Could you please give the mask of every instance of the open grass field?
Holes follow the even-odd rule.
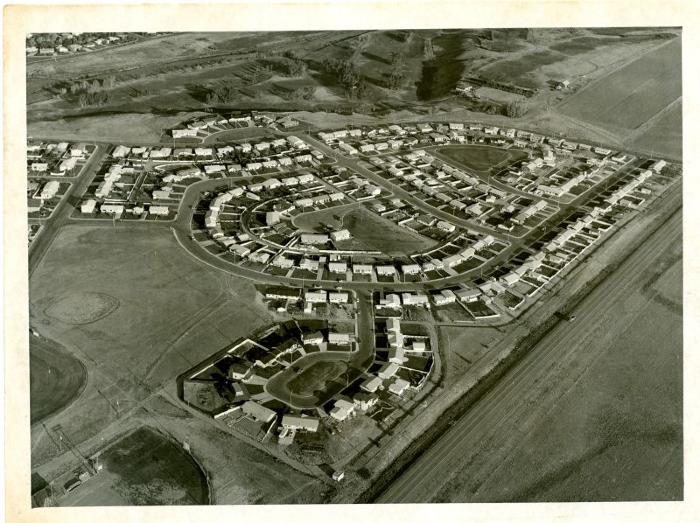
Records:
[[[59,411],[74,400],[83,389],[87,377],[85,368],[81,362],[69,353],[66,349],[51,341],[30,336],[30,419],[32,424],[44,419]]]
[[[488,174],[489,170],[496,167],[503,167],[520,159],[526,158],[526,154],[521,151],[500,149],[495,147],[472,145],[451,145],[437,148],[437,152],[450,159],[469,170],[478,172],[484,174]]]
[[[363,207],[357,207],[343,217],[343,225],[348,228],[352,235],[353,239],[338,243],[339,248],[350,248],[378,250],[386,254],[400,256],[422,251],[434,246],[436,242],[421,235],[399,226],[390,221],[375,214]]]
[[[347,369],[347,364],[343,362],[333,361],[319,361],[304,369],[287,384],[289,388],[294,394],[307,395],[312,394],[317,391],[322,391],[326,382],[331,381],[341,376]]]
[[[122,225],[117,228],[77,226],[63,228],[51,248],[33,274],[29,284],[31,322],[42,335],[70,348],[85,364],[94,382],[73,407],[60,415],[67,434],[77,443],[96,434],[115,418],[117,400],[122,412],[164,385],[172,383],[175,377],[217,350],[265,322],[269,317],[254,286],[245,280],[238,280],[203,266],[179,247],[167,228],[144,228]],[[98,317],[102,311],[102,302],[94,302],[95,310],[80,310],[83,317],[96,318],[93,322],[76,324],[75,318],[62,308],[66,300],[86,293],[103,296],[119,303],[119,307],[106,316]],[[46,456],[52,453],[49,441],[45,449],[40,445],[35,450],[37,456]]]
[[[566,115],[607,128],[629,130],[637,128],[671,103],[681,96],[681,39],[677,38],[667,44],[641,56],[636,60],[591,84],[564,102],[558,109]]]
[[[102,473],[66,497],[63,501],[67,505],[78,504],[82,506],[117,505],[200,505],[208,504],[209,496],[206,477],[197,464],[181,446],[151,429],[145,427],[136,430],[113,445],[100,455],[100,461],[104,467],[105,478],[101,478]],[[93,480],[96,484],[91,488]]]

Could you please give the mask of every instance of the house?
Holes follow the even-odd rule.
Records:
[[[396,272],[396,268],[392,265],[384,265],[382,266],[376,266],[375,269],[378,275],[381,276],[393,276]]]
[[[556,89],[559,90],[567,89],[568,88],[570,84],[569,80],[563,80],[556,83]]]
[[[384,298],[380,298],[378,307],[384,307],[395,308],[397,309],[401,307],[401,299],[399,295],[391,293],[393,294],[387,294]]]
[[[373,266],[369,264],[353,264],[352,270],[354,274],[360,274],[371,275],[373,271]]]
[[[72,157],[62,161],[59,165],[58,170],[62,173],[68,172],[74,169],[76,165],[77,161],[77,157]]]
[[[368,378],[361,383],[360,388],[365,391],[371,393],[375,393],[382,385],[382,378],[375,376],[371,376],[373,377]]]
[[[289,429],[306,431],[311,432],[317,432],[319,425],[319,420],[320,419],[306,416],[284,415],[282,418],[282,426]]]
[[[399,369],[399,365],[395,363],[386,363],[378,372],[378,377],[384,380],[388,379],[394,376]]]
[[[328,262],[328,269],[331,273],[340,274],[345,274],[347,271],[347,261],[337,261],[333,262]]]
[[[288,258],[282,255],[276,257],[272,263],[273,266],[278,267],[282,269],[289,269],[294,266],[294,262],[292,259]]]
[[[428,296],[424,294],[420,294],[402,293],[402,301],[404,305],[429,306]]]
[[[110,214],[114,215],[119,216],[124,213],[124,205],[118,204],[102,204],[99,211],[106,214]]]
[[[48,181],[44,186],[40,194],[39,198],[43,200],[47,200],[53,198],[57,193],[60,187],[59,181]]]
[[[456,302],[456,296],[453,291],[448,289],[444,289],[438,294],[432,295],[436,305],[440,306],[450,304]]]
[[[271,211],[266,213],[266,224],[271,226],[276,224],[280,222],[281,212]]]
[[[276,299],[297,300],[300,298],[300,294],[299,290],[283,287],[274,287],[268,288],[265,292],[265,299]]]
[[[437,222],[436,227],[446,232],[451,233],[455,231],[456,227],[456,226],[448,222],[442,220]]]
[[[350,230],[344,229],[341,230],[332,232],[330,236],[331,236],[331,238],[334,242],[339,241],[347,240],[351,238],[351,235],[349,231]]]
[[[459,289],[454,291],[456,296],[460,301],[469,303],[476,301],[481,294],[481,291],[477,289]]]
[[[81,213],[86,214],[92,214],[95,210],[96,202],[97,201],[93,199],[89,199],[81,203]]]
[[[43,200],[39,198],[29,198],[28,197],[27,202],[28,213],[39,212],[43,204]]]
[[[328,243],[329,239],[328,235],[324,234],[320,234],[302,233],[301,236],[301,243],[309,245],[323,244]]]
[[[299,265],[300,269],[309,271],[313,272],[317,272],[319,267],[319,261],[307,258],[303,258]]]
[[[30,169],[33,172],[46,172],[48,169],[48,164],[46,163],[35,163],[31,164]]]
[[[388,359],[389,362],[398,364],[399,365],[403,364],[407,359],[404,354],[404,349],[400,347],[394,347],[389,350]]]
[[[347,333],[339,333],[329,332],[328,336],[328,340],[330,344],[335,344],[344,345],[352,343],[351,334]]]
[[[321,331],[316,331],[311,333],[307,333],[303,335],[303,345],[321,345],[324,341],[324,337]]]
[[[249,400],[242,404],[242,412],[257,422],[268,423],[275,419],[276,415],[275,411],[261,405],[253,401]]]
[[[361,392],[354,395],[352,399],[356,407],[365,412],[372,408],[372,407],[378,403],[379,399],[377,395]]]
[[[426,344],[424,341],[414,340],[411,345],[410,351],[422,352],[426,351]]]
[[[402,396],[402,395],[408,388],[410,384],[408,381],[398,378],[388,386],[388,390],[392,393],[398,396]]]
[[[151,215],[167,216],[170,212],[169,207],[165,206],[157,206],[151,205],[148,210]]]
[[[346,400],[342,399],[338,399],[335,403],[333,408],[330,413],[331,417],[339,421],[343,421],[349,417],[354,413],[355,409],[355,405]]]
[[[401,269],[401,270],[404,275],[413,275],[418,274],[422,271],[421,270],[420,266],[417,264],[402,264]]]
[[[329,291],[328,298],[330,303],[348,303],[349,298],[349,294],[344,292],[335,292]]]
[[[327,303],[327,291],[321,290],[317,291],[306,291],[305,296],[305,300],[309,303]]]

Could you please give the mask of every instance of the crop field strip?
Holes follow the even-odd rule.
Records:
[[[566,115],[614,129],[622,128],[634,130],[681,96],[681,40],[678,38],[642,56],[631,63],[591,84],[566,101],[558,109]]]

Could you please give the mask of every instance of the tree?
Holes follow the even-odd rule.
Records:
[[[506,105],[506,112],[505,110],[507,116],[513,118],[519,118],[523,116],[527,113],[528,107],[524,102],[520,101],[513,101]]]

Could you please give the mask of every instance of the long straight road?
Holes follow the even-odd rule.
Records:
[[[59,230],[69,219],[71,214],[75,208],[71,201],[82,196],[94,178],[100,166],[108,148],[103,145],[97,145],[97,147],[85,165],[77,180],[71,186],[48,219],[44,223],[42,228],[38,235],[29,247],[29,259],[28,272],[30,277],[51,244]]]
[[[578,353],[587,349],[580,342],[595,324],[600,322],[616,308],[619,299],[635,289],[639,284],[640,275],[647,269],[653,266],[658,256],[666,251],[673,243],[681,240],[682,228],[682,214],[679,207],[668,220],[656,230],[610,275],[579,304],[573,312],[578,316],[575,323],[562,321],[555,327],[512,369],[504,375],[494,387],[483,396],[460,418],[425,452],[416,459],[377,499],[377,503],[412,503],[429,502],[443,488],[445,480],[461,469],[460,460],[487,438],[501,430],[504,423],[527,406],[526,398],[534,383],[546,380],[552,366],[568,358],[576,358]]]

